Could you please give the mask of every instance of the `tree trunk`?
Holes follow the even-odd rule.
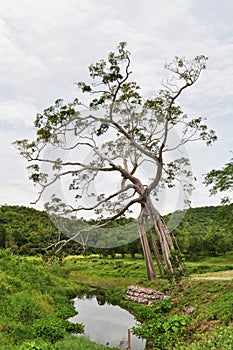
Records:
[[[162,277],[164,275],[162,267],[162,259],[158,249],[157,244],[154,237],[151,227],[149,223],[148,218],[146,218],[147,227],[147,231],[149,232],[152,245],[154,253],[156,259],[157,265],[159,269],[160,275]]]
[[[150,248],[143,222],[143,215],[144,217],[143,208],[140,215],[139,214],[138,223],[138,227],[142,245],[144,257],[146,262],[147,275],[149,280],[155,279],[156,277],[155,267],[154,264]]]
[[[174,274],[177,268],[180,272],[183,269],[181,264],[179,261],[178,255],[180,252],[177,242],[168,230],[165,224],[160,215],[153,205],[149,197],[148,197],[145,204],[143,203],[140,214],[138,218],[138,225],[143,251],[144,256],[146,262],[147,274],[149,280],[156,278],[155,266],[153,261],[150,247],[146,233],[148,232],[150,238],[158,268],[160,273],[160,277],[164,275],[164,269],[168,270],[170,274]],[[162,254],[162,258],[153,233],[153,228],[157,236],[160,247]],[[176,247],[177,253],[175,257],[175,264],[174,262],[174,258],[171,262],[171,251],[174,252]],[[173,244],[173,239],[175,244]]]

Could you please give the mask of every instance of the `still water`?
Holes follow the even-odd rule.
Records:
[[[73,303],[78,314],[73,317],[69,318],[69,321],[73,323],[83,323],[85,326],[84,331],[86,336],[95,342],[110,346],[111,347],[117,347],[120,349],[127,349],[128,329],[138,324],[133,316],[127,311],[118,306],[105,303],[94,296],[85,296],[82,298],[75,298]],[[141,350],[145,349],[145,340],[140,339],[131,333],[131,349],[136,350]]]

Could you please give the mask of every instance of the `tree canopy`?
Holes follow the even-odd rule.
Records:
[[[225,192],[227,191],[232,192],[233,188],[233,157],[229,162],[225,164],[225,166],[221,169],[220,169],[215,170],[215,168],[205,175],[204,183],[208,186],[210,186],[209,190],[211,195],[215,195],[218,192]],[[224,201],[229,203],[232,200],[228,197],[224,197],[222,201],[224,202]]]
[[[42,113],[37,115],[34,125],[38,133],[34,141],[20,140],[15,142],[20,152],[31,164],[28,168],[30,173],[30,179],[40,186],[38,201],[42,196],[47,202],[46,209],[56,217],[57,222],[62,221],[62,225],[67,224],[65,230],[70,238],[66,241],[62,241],[60,248],[70,240],[76,239],[87,245],[91,234],[108,225],[116,219],[124,217],[130,212],[136,212],[138,216],[138,229],[141,239],[149,279],[157,277],[146,232],[149,233],[160,274],[163,275],[165,268],[171,273],[183,270],[178,257],[179,250],[156,208],[154,198],[158,198],[158,193],[161,188],[171,188],[181,181],[184,190],[188,193],[192,188],[192,175],[184,146],[190,141],[203,140],[209,145],[216,140],[214,130],[208,130],[203,117],[189,118],[177,103],[178,98],[198,80],[201,73],[206,67],[207,56],[201,55],[189,60],[184,57],[175,57],[173,61],[164,67],[170,72],[170,77],[163,81],[163,87],[156,96],[146,99],[142,97],[140,86],[132,80],[131,57],[124,41],[118,45],[116,52],[110,52],[107,58],[89,66],[89,82],[80,82],[76,85],[85,96],[84,101],[77,98],[67,104],[60,99]],[[71,225],[69,221],[78,217],[77,226]],[[71,190],[65,199],[65,189]],[[65,214],[69,216],[68,220],[64,221]],[[153,238],[156,232],[157,241]],[[175,258],[171,258],[175,250]],[[79,220],[84,217],[83,223]],[[92,223],[90,219],[96,219]]]

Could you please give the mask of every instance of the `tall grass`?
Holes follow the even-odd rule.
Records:
[[[77,338],[78,337],[72,336],[70,336],[61,341],[56,343],[55,348],[55,350],[109,350],[109,347],[105,346],[92,342],[87,338],[82,336]],[[114,348],[110,348],[113,350],[114,350]]]

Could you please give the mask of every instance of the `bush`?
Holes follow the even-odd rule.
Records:
[[[11,310],[11,314],[14,319],[20,321],[24,323],[28,323],[42,316],[42,312],[39,306],[35,300],[30,296],[28,292],[22,292],[14,295],[12,295],[10,308]]]
[[[8,340],[8,341],[12,341],[14,343],[28,339],[31,339],[31,329],[29,325],[26,325],[21,322],[13,320],[11,321],[7,320],[4,324],[2,322],[1,327],[2,335],[3,333]],[[3,348],[4,350],[9,348]]]
[[[41,338],[45,340],[52,341],[50,342],[54,343],[60,339],[64,338],[67,334],[67,331],[74,331],[78,333],[82,333],[83,331],[83,325],[79,324],[72,324],[69,322],[60,318],[55,315],[51,315],[53,316],[44,317],[40,319],[35,321],[32,326],[32,334],[34,338]]]
[[[178,315],[174,315],[170,317],[166,317],[161,314],[155,317],[144,322],[141,326],[133,328],[133,332],[140,337],[144,338],[149,339],[149,345],[151,345],[156,349],[161,349],[165,350],[174,348],[177,343],[177,339],[181,339],[186,334],[187,328],[190,322],[190,318],[187,316]]]

